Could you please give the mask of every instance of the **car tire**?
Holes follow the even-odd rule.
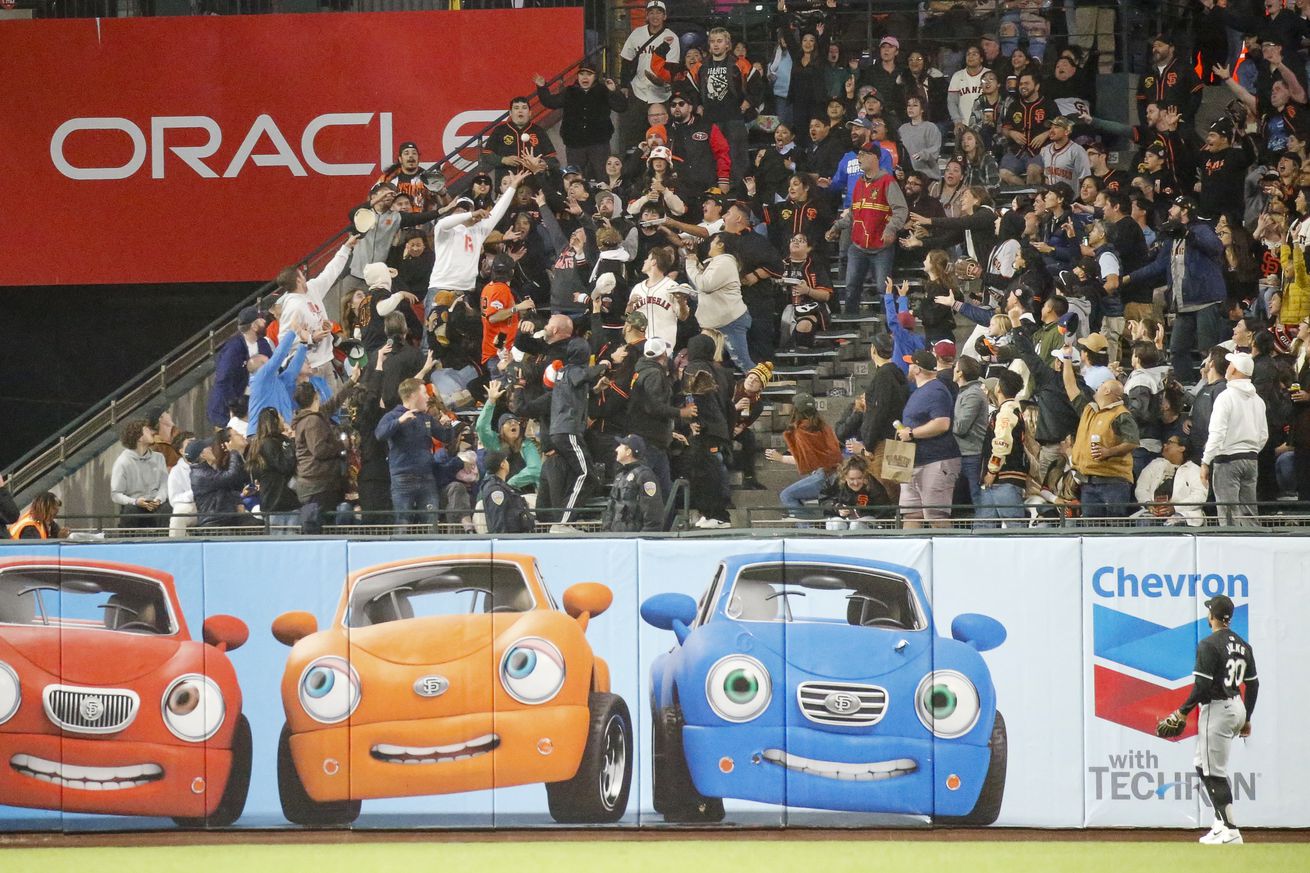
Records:
[[[620,820],[627,809],[633,770],[633,730],[628,708],[622,698],[614,694],[596,692],[589,695],[590,722],[587,740],[577,772],[570,780],[546,784],[549,812],[557,823],[611,823]]]
[[[252,752],[252,737],[248,719],[242,714],[236,723],[231,746],[232,758],[230,772],[221,798],[214,812],[207,817],[174,817],[174,822],[182,828],[227,828],[239,819],[244,809],[250,784]]]
[[[1004,795],[1008,755],[1007,731],[1003,716],[998,709],[995,715],[993,728],[989,743],[991,758],[984,782],[974,807],[968,814],[961,816],[934,816],[934,824],[965,826],[984,826],[993,824],[998,818]]]
[[[279,799],[284,816],[292,823],[312,827],[327,827],[348,825],[359,816],[362,802],[358,800],[321,803],[313,800],[306,791],[296,769],[289,745],[291,733],[288,725],[284,724],[279,739],[277,754],[277,770]]]
[[[652,791],[654,808],[670,823],[716,823],[723,820],[725,813],[722,799],[706,797],[697,792],[687,766],[682,740],[683,716],[677,704],[658,710],[652,705],[653,719]]]

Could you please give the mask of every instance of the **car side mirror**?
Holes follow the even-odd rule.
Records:
[[[587,619],[597,617],[606,611],[612,603],[613,597],[611,589],[605,585],[597,582],[582,582],[571,586],[563,593],[563,605],[567,614],[585,624]]]
[[[1008,633],[1002,624],[994,618],[980,614],[966,613],[958,616],[952,621],[951,632],[953,639],[971,646],[980,652],[995,649],[1005,642]]]
[[[641,617],[649,624],[659,629],[673,631],[679,643],[684,642],[690,632],[690,626],[695,620],[697,608],[695,600],[688,595],[677,593],[667,593],[652,596],[642,603],[640,610]]]
[[[245,622],[234,616],[221,614],[208,617],[202,624],[202,637],[205,643],[230,652],[240,647],[248,640],[249,631]]]
[[[317,631],[317,621],[313,614],[303,611],[291,611],[278,616],[274,621],[272,627],[272,633],[277,640],[285,645],[290,646]]]

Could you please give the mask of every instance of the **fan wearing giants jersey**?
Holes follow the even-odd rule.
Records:
[[[1211,125],[1205,139],[1205,150],[1201,166],[1197,200],[1201,215],[1208,219],[1217,219],[1220,214],[1228,214],[1230,221],[1241,221],[1244,205],[1244,182],[1247,171],[1254,159],[1249,138],[1243,137],[1241,146],[1232,145],[1235,132],[1232,120],[1227,117],[1222,117]]]
[[[423,178],[424,171],[420,164],[420,153],[416,143],[412,141],[401,142],[398,152],[398,162],[385,170],[375,182],[389,182],[395,186],[400,194],[408,195],[411,204],[408,211],[420,213],[440,205],[437,201],[436,193],[444,190],[444,178],[438,172],[433,178],[433,190],[429,189]]]
[[[1229,628],[1235,611],[1233,601],[1222,593],[1206,601],[1211,635],[1200,641],[1197,647],[1194,671],[1195,683],[1187,699],[1176,713],[1184,718],[1199,705],[1197,748],[1194,764],[1210,799],[1215,815],[1214,826],[1199,840],[1203,844],[1240,844],[1243,840],[1234,820],[1232,808],[1233,796],[1227,777],[1227,769],[1233,738],[1249,736],[1259,688],[1256,666],[1251,645]]]
[[[527,97],[516,97],[511,101],[508,118],[495,126],[484,136],[481,158],[481,168],[488,173],[501,174],[507,171],[527,169],[534,173],[559,169],[553,143],[545,130],[531,121],[531,106]]]
[[[1051,120],[1048,141],[1039,152],[1043,170],[1043,181],[1047,186],[1062,182],[1072,187],[1077,186],[1084,176],[1090,175],[1091,171],[1090,165],[1085,148],[1071,140],[1072,122],[1064,116],[1057,116]]]

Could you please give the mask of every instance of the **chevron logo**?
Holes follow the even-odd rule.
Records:
[[[1157,720],[1185,702],[1193,683],[1192,671],[1197,641],[1211,633],[1207,620],[1202,619],[1170,628],[1117,610],[1093,604],[1093,688],[1096,716],[1153,736]],[[1237,607],[1231,626],[1236,633],[1247,639],[1249,626],[1247,604]],[[1190,722],[1182,737],[1195,735],[1194,722]]]

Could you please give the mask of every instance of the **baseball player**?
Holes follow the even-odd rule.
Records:
[[[1209,845],[1240,844],[1244,841],[1232,817],[1232,792],[1226,773],[1233,738],[1249,736],[1259,685],[1251,646],[1228,627],[1235,610],[1230,597],[1219,595],[1207,601],[1209,623],[1213,633],[1198,643],[1194,672],[1195,683],[1190,695],[1181,707],[1161,721],[1156,733],[1165,736],[1180,734],[1189,712],[1199,704],[1197,749],[1194,763],[1213,806],[1216,818],[1213,826],[1198,842]],[[1240,691],[1243,683],[1246,687],[1244,702]]]

